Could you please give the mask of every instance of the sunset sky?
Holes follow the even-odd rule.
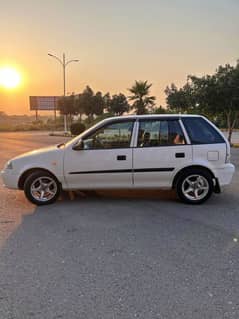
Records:
[[[81,92],[87,84],[95,90],[114,93],[122,92],[127,94],[127,88],[131,86],[135,80],[147,80],[153,84],[151,93],[157,96],[157,104],[164,104],[164,90],[167,85],[173,82],[180,86],[185,82],[187,74],[195,74],[200,75],[213,72],[219,64],[230,63],[234,64],[239,57],[239,0],[233,0],[150,0],[146,1],[136,0],[84,0],[9,0],[1,2],[0,19],[1,34],[0,57],[0,68],[7,65],[17,69],[23,77],[19,86],[13,89],[0,88],[0,111],[4,111],[10,114],[18,114],[29,113],[29,95],[62,95],[62,71],[58,62],[48,56],[47,52],[60,56],[65,52],[68,59],[80,59],[79,63],[70,64],[67,70],[67,92]]]

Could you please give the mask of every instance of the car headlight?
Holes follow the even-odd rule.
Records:
[[[5,167],[7,169],[13,169],[13,166],[12,161],[8,161]]]

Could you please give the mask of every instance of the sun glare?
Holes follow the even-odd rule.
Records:
[[[0,68],[0,86],[1,86],[7,89],[12,89],[18,87],[21,81],[21,77],[19,73],[16,69],[9,67],[2,67],[4,68]]]

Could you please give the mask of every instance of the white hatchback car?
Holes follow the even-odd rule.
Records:
[[[26,196],[33,204],[42,205],[53,203],[58,197],[61,190],[118,189],[176,189],[179,198],[186,203],[199,204],[208,199],[213,192],[219,193],[222,186],[230,183],[235,170],[234,166],[230,162],[230,145],[220,130],[204,117],[192,115],[152,115],[136,116],[132,115],[119,117],[109,118],[99,123],[67,143],[30,152],[17,157],[9,161],[2,172],[4,184],[9,188],[24,190]]]

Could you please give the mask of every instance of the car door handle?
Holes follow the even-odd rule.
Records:
[[[126,155],[118,155],[117,158],[118,161],[121,161],[126,160]]]
[[[177,158],[185,158],[185,153],[181,152],[183,153],[176,153],[175,156]]]

